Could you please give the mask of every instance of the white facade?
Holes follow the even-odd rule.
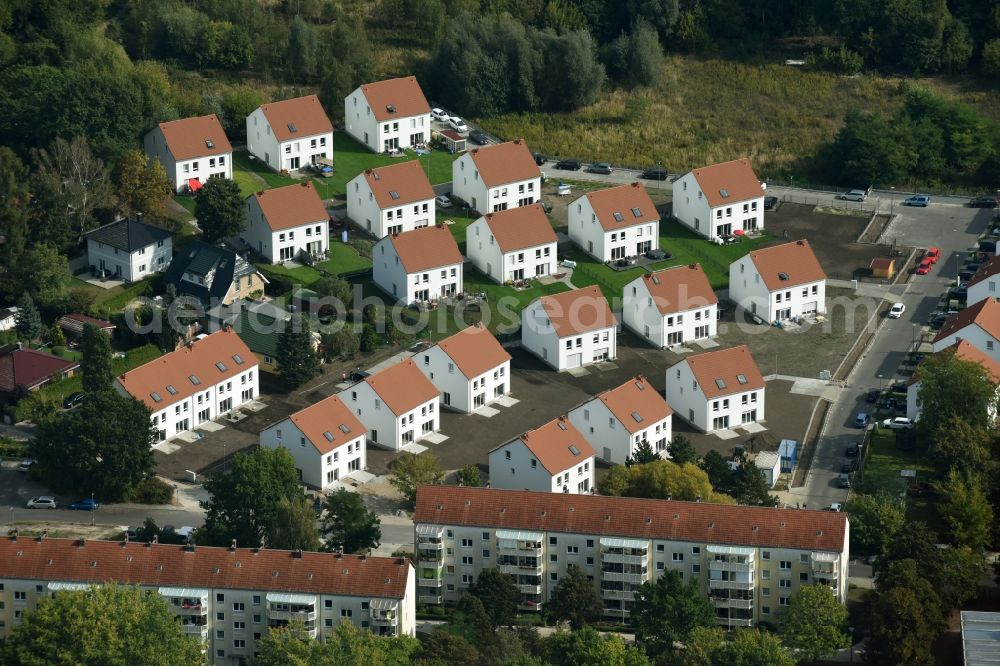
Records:
[[[271,449],[285,448],[294,458],[301,482],[309,486],[325,490],[335,486],[345,479],[366,468],[365,433],[361,433],[325,454],[318,450],[304,433],[289,419],[285,419],[260,432],[260,446]]]
[[[1000,299],[1000,274],[996,274],[985,278],[975,283],[968,287],[966,298],[966,307],[970,307],[975,304],[985,299],[990,298],[995,300]]]
[[[111,275],[126,281],[138,281],[155,273],[165,271],[171,262],[172,254],[172,238],[167,237],[152,244],[138,249],[131,253],[91,239],[87,238],[87,257],[88,265],[97,269],[106,271]]]
[[[246,203],[247,223],[240,236],[252,250],[271,263],[276,263],[293,260],[303,254],[319,257],[325,257],[329,249],[329,225],[326,218],[310,223],[273,231],[265,218],[255,196],[249,196]]]
[[[759,317],[769,323],[810,315],[826,313],[825,294],[826,279],[817,280],[770,291],[748,255],[730,264],[730,299],[734,301],[738,307]]]
[[[250,153],[276,171],[295,171],[306,167],[320,159],[333,160],[332,131],[309,135],[279,141],[262,110],[258,108],[247,117],[247,147]]]
[[[493,235],[484,217],[480,217],[466,229],[466,254],[476,268],[500,284],[510,281],[529,279],[552,274],[558,272],[557,246],[555,242],[504,252]]]
[[[665,348],[696,340],[715,337],[717,333],[718,309],[717,302],[688,308],[684,310],[666,314],[662,314],[648,290],[645,282],[641,276],[625,286],[623,293],[622,323],[634,332],[655,346]]]
[[[346,187],[347,214],[350,219],[377,238],[382,238],[389,235],[426,227],[436,223],[435,199],[432,197],[398,206],[382,209],[372,192],[363,172],[349,182]]]
[[[584,333],[568,335],[560,337],[549,320],[540,301],[536,300],[523,309],[521,318],[522,346],[537,356],[556,370],[560,371],[615,359],[617,355],[617,339],[615,326],[603,327]]]
[[[158,126],[144,136],[144,152],[151,159],[161,163],[176,193],[187,189],[189,180],[196,179],[203,184],[213,177],[232,179],[232,153],[228,152],[177,160],[169,149],[162,131]]]
[[[966,341],[995,361],[1000,363],[1000,341],[975,323],[971,323],[966,326],[948,335],[933,342],[933,351],[937,353],[961,341]]]
[[[599,459],[612,464],[624,464],[627,458],[634,456],[636,449],[643,441],[648,442],[654,452],[662,459],[669,459],[668,446],[672,438],[672,416],[648,424],[645,428],[632,432],[627,428],[599,398],[594,398],[568,412],[567,418],[584,436],[595,450]]]
[[[400,303],[406,305],[417,302],[431,302],[464,292],[462,263],[457,263],[444,265],[408,274],[399,258],[390,237],[386,237],[376,243],[373,249],[373,279],[376,284]]]
[[[779,455],[775,452],[759,452],[754,461],[755,466],[762,471],[769,488],[773,488],[777,482],[781,472]]]
[[[344,116],[345,120],[344,130],[351,136],[374,152],[386,152],[398,149],[406,149],[429,142],[431,130],[430,112],[425,113],[379,121],[370,107],[361,86],[345,98]]]
[[[341,392],[341,400],[351,409],[368,430],[368,440],[373,444],[393,450],[398,450],[439,430],[440,395],[402,414],[395,414],[382,400],[374,389],[365,382],[361,382]]]
[[[649,250],[659,248],[659,221],[633,225],[612,231],[606,231],[599,221],[587,196],[582,196],[568,207],[568,236],[585,252],[600,261],[605,262],[640,255]],[[631,215],[629,211],[624,212]]]
[[[441,393],[441,406],[463,413],[470,413],[487,405],[510,393],[510,361],[508,360],[475,377],[466,377],[462,370],[440,346],[436,345],[413,358],[419,368]]]
[[[471,154],[467,152],[453,162],[452,195],[468,204],[472,210],[482,213],[494,212],[531,204],[540,200],[541,190],[541,176],[488,186],[483,180]]]
[[[765,419],[765,388],[733,393],[729,395],[708,399],[685,359],[666,370],[666,399],[676,414],[700,430],[708,432],[733,428],[752,422],[758,422]]]
[[[594,487],[594,456],[580,459],[563,469],[552,471],[547,470],[532,451],[518,438],[490,452],[489,457],[490,487],[501,489],[519,489],[558,493],[581,494],[589,494]]]
[[[730,234],[737,230],[748,232],[764,229],[764,190],[756,197],[739,201],[727,202],[721,205],[711,206],[705,194],[702,190],[693,172],[689,172],[672,183],[674,217],[693,230],[711,240]]]

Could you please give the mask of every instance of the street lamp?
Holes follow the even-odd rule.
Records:
[[[880,385],[879,391],[882,392],[883,386],[883,375],[878,373],[877,378],[879,379]]]
[[[92,526],[95,525],[95,508],[96,506],[94,502],[94,494],[92,491],[91,496],[91,510]]]
[[[850,639],[851,644],[850,647],[850,663],[853,663],[854,653],[854,647],[855,639],[854,635],[855,631],[854,627],[849,627]]]
[[[892,186],[890,188],[891,192],[890,199],[890,217],[892,217],[894,210],[894,192],[895,188],[896,187]]]
[[[917,325],[916,323],[911,323],[911,351],[913,354],[917,354],[916,342],[915,337]]]

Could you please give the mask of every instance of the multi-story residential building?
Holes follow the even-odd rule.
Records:
[[[144,151],[149,158],[158,162],[162,165],[176,192],[188,191],[195,192],[211,177],[232,178],[232,148],[217,116],[211,114],[160,123],[157,127],[148,132],[144,138]]]
[[[729,295],[739,308],[768,323],[778,322],[826,312],[825,297],[826,275],[806,239],[754,250],[729,266]]]
[[[346,132],[374,152],[386,152],[414,147],[429,141],[431,129],[430,107],[415,77],[409,76],[361,85],[345,98],[344,119]]]
[[[453,236],[448,228],[443,226],[431,226],[385,237],[376,243],[372,251],[373,261],[373,280],[381,289],[404,305],[433,302],[463,293],[463,257]]]
[[[412,359],[407,359],[378,372],[340,393],[342,401],[355,412],[368,431],[369,440],[375,445],[393,450],[399,450],[436,432],[439,427],[440,393],[421,371]]]
[[[292,260],[303,255],[316,259],[325,259],[329,246],[329,215],[312,182],[307,180],[301,183],[260,191],[248,197],[246,203],[247,221],[240,237],[248,247],[269,262],[274,263]]]
[[[484,215],[471,224],[466,230],[466,254],[475,267],[500,284],[545,276],[557,272],[557,236],[540,204],[537,203]]]
[[[435,225],[435,193],[419,161],[413,160],[363,171],[346,185],[347,215],[356,224],[378,238]]]
[[[664,348],[713,337],[717,335],[718,299],[699,263],[686,266],[679,266],[641,275],[626,285],[623,292],[622,324],[658,348]]]
[[[227,666],[249,662],[257,651],[257,644],[272,629],[284,627],[294,620],[301,621],[309,636],[325,641],[343,621],[382,636],[415,635],[416,618],[414,569],[407,559],[254,548],[185,546],[163,544],[16,536],[16,531],[0,541],[0,639],[10,634],[41,601],[64,591],[81,590],[111,582],[136,586],[162,596],[178,619],[184,634],[200,641],[210,664]]]
[[[575,368],[616,358],[616,333],[617,323],[608,303],[597,286],[591,286],[536,299],[521,311],[522,346],[559,371]]]
[[[1000,257],[991,257],[984,265],[982,265],[967,283],[966,307],[970,307],[982,300],[989,298],[995,300],[1000,299]]]
[[[726,628],[749,627],[761,622],[775,623],[792,595],[803,585],[828,584],[840,604],[846,602],[848,588],[849,524],[847,513],[629,498],[448,486],[420,486],[414,514],[418,599],[426,603],[455,602],[474,583],[481,570],[494,567],[513,577],[521,594],[521,609],[541,610],[570,565],[578,565],[592,580],[603,600],[606,617],[628,619],[638,587],[670,570],[679,572],[685,581],[696,581],[715,606],[717,622]]]
[[[667,448],[672,436],[672,410],[662,396],[653,388],[645,377],[638,376],[613,389],[605,391],[569,411],[567,416],[569,420],[586,438],[603,461],[615,464],[625,464],[628,459],[634,457],[637,447],[645,441],[660,458],[670,458]]]
[[[996,389],[994,399],[987,407],[990,416],[995,422],[997,413],[997,405],[1000,398],[1000,362],[992,358],[966,340],[962,340],[936,353],[943,355],[952,355],[960,360],[977,364],[981,366],[983,374]],[[907,383],[907,405],[906,416],[914,421],[919,421],[922,409],[919,395],[922,387],[921,370],[923,366],[919,366],[914,374]]]
[[[578,494],[589,493],[594,489],[594,449],[580,431],[563,415],[539,427],[524,433],[489,452],[490,487]]]
[[[474,211],[481,213],[497,212],[516,207],[530,205],[540,200],[541,173],[525,142],[520,139],[499,144],[476,148],[464,154],[453,162],[452,194],[465,203]]]
[[[510,355],[481,323],[476,323],[443,340],[415,357],[420,369],[441,393],[441,402],[444,407],[466,413],[476,411],[510,393]]]
[[[250,153],[276,171],[295,171],[321,161],[332,164],[332,125],[316,95],[311,95],[262,105],[247,117],[247,147]]]
[[[746,345],[692,355],[667,369],[665,398],[676,414],[698,429],[707,432],[730,429],[765,420],[765,382]]]
[[[200,336],[183,347],[118,376],[115,381],[115,387],[121,394],[130,396],[146,404],[152,412],[151,420],[159,441],[170,439],[184,432],[196,429],[200,424],[216,419],[254,400],[258,395],[258,363],[252,352],[233,330],[227,327],[212,334]]]
[[[178,294],[199,299],[202,304],[211,308],[220,305],[226,306],[252,295],[262,295],[268,281],[250,262],[235,252],[221,245],[212,245],[192,238],[171,262],[164,276],[164,284],[173,284]]]
[[[568,233],[571,239],[589,255],[604,262],[640,255],[659,246],[659,224],[660,216],[644,187],[636,182],[586,193],[571,204],[568,209]]]
[[[673,199],[673,214],[682,223],[711,241],[736,233],[752,233],[764,228],[764,189],[747,159],[740,159],[692,170],[672,183]]]
[[[172,233],[166,229],[143,223],[141,214],[135,218],[123,219],[100,227],[84,234],[87,241],[87,260],[92,273],[103,274],[128,282],[140,280],[152,274],[166,270],[170,266],[172,255]]]
[[[980,301],[951,316],[940,329],[933,342],[933,349],[935,353],[964,340],[968,342],[994,360],[1000,362],[1000,303],[996,299],[988,298]]]
[[[306,485],[325,490],[366,468],[366,453],[365,446],[367,430],[354,414],[336,394],[296,412],[260,432],[260,446],[273,449],[284,448],[290,452],[295,461],[300,480]]]

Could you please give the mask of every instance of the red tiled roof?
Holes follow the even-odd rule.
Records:
[[[265,222],[272,231],[279,231],[317,223],[327,224],[329,215],[312,182],[308,181],[261,191],[252,195],[262,212]]]
[[[373,374],[365,380],[393,413],[397,415],[402,415],[420,405],[430,401],[441,394],[410,358]]]
[[[933,341],[936,342],[945,339],[974,323],[995,339],[1000,340],[1000,304],[994,299],[988,298],[980,301],[950,317],[944,324]]]
[[[368,431],[349,408],[343,403],[337,395],[332,395],[293,414],[288,417],[320,454],[324,455],[343,445],[360,437],[364,437]]]
[[[729,205],[752,199],[763,197],[764,191],[748,160],[744,158],[692,170],[694,176],[712,208],[720,206]],[[729,196],[722,195],[724,190]]]
[[[415,77],[408,77],[389,79],[360,86],[363,93],[376,119],[381,122],[430,113],[430,107]]]
[[[232,328],[225,328],[136,368],[118,377],[118,381],[128,394],[145,403],[152,411],[157,412],[198,392],[206,390],[224,380],[238,375],[258,366],[257,358]],[[192,376],[197,379],[199,383],[192,382]],[[159,401],[152,397],[154,393],[159,397]],[[235,360],[238,356],[242,363]]]
[[[600,394],[596,397],[603,402],[622,425],[631,433],[635,433],[663,420],[674,412],[662,396],[651,386],[645,377],[639,376]]]
[[[988,262],[981,266],[967,283],[966,286],[971,287],[983,281],[1000,273],[1000,256],[993,256]]]
[[[163,134],[166,145],[174,159],[178,161],[231,153],[232,147],[216,115],[211,114],[206,116],[193,117],[160,123],[158,127]]]
[[[430,226],[400,233],[388,237],[394,248],[405,271],[409,274],[462,263],[464,259],[452,234],[445,226]]]
[[[107,331],[113,331],[117,326],[108,321],[95,318],[82,314],[74,313],[63,315],[58,321],[59,325],[63,328],[76,332],[81,332],[86,324],[92,324],[100,329]]]
[[[751,251],[749,256],[769,291],[775,291],[827,279],[826,275],[812,250],[808,240],[800,240]],[[787,279],[781,278],[782,273]]]
[[[310,95],[301,97],[264,104],[260,107],[277,140],[282,142],[298,138],[305,138],[321,134],[332,132],[333,128],[331,123],[316,95]],[[290,127],[295,127],[294,133]]]
[[[709,399],[764,388],[765,382],[746,344],[735,347],[688,356],[682,363],[687,362],[704,395]],[[746,380],[741,384],[740,375]]]
[[[435,193],[419,161],[411,160],[364,171],[363,175],[380,209],[392,208],[415,202],[435,199]]]
[[[512,359],[510,355],[490,332],[478,322],[441,341],[437,344],[447,356],[451,359],[466,378],[472,380]]]
[[[263,549],[258,552],[248,548],[231,549],[199,546],[189,553],[182,546],[159,544],[152,545],[109,541],[75,541],[70,539],[0,538],[0,578],[101,584],[112,581],[133,585],[274,591],[400,599],[406,594],[410,564],[403,558],[368,557],[303,551],[299,556],[291,551]]]
[[[848,527],[848,514],[839,512],[769,508],[692,502],[435,485],[418,487],[414,523],[469,526],[648,539],[684,541],[695,543],[840,552],[844,550]]]
[[[524,141],[518,139],[500,144],[487,146],[473,149],[469,153],[482,180],[487,187],[494,187],[508,183],[527,180],[534,178],[540,178],[541,172]]]
[[[30,349],[19,349],[17,345],[8,345],[0,349],[0,391],[10,393],[20,390],[27,390],[35,387],[55,376],[63,374],[79,367],[79,363],[71,361],[46,353]]]
[[[594,330],[616,326],[616,321],[607,301],[597,286],[590,286],[556,294],[540,297],[541,306],[551,322],[558,338],[585,333]]]
[[[659,221],[660,216],[646,190],[639,182],[632,183],[590,192],[585,195],[596,215],[598,220],[605,232],[616,231],[633,226],[646,224]]]
[[[942,350],[938,354],[952,354],[962,360],[979,364],[994,385],[1000,385],[1000,364],[981,350],[966,340],[962,340]],[[922,364],[906,383],[912,385],[920,381],[920,371]]]
[[[543,467],[553,476],[582,463],[589,458],[595,455],[595,451],[586,439],[569,420],[562,416],[525,433],[511,441],[521,441],[535,456]],[[497,448],[504,448],[505,444]]]
[[[698,263],[685,266],[679,266],[645,274],[641,278],[655,305],[663,316],[718,303],[718,299],[704,271]]]
[[[484,219],[502,253],[510,252],[557,242],[557,237],[553,228],[539,203],[486,214]]]

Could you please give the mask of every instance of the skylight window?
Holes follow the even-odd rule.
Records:
[[[641,217],[642,214],[640,209],[636,207],[632,207],[631,211],[634,217],[637,218]]]
[[[335,439],[331,432],[327,431],[326,430],[323,434],[327,441],[331,442]]]
[[[150,395],[153,400],[157,403],[162,402],[162,398],[159,393],[155,392],[151,392]]]
[[[178,392],[176,388],[172,385],[167,385],[166,388],[168,392],[172,395],[176,395]]]
[[[570,445],[569,447],[569,451],[575,456],[579,456],[580,452],[576,445]]]
[[[725,380],[721,378],[715,380],[716,386],[720,389],[725,389],[727,386]]]
[[[205,142],[207,148],[212,149],[215,147],[215,142],[211,139],[206,139]]]
[[[397,191],[390,191],[389,193],[391,198],[395,200],[400,198],[400,197]]]
[[[235,354],[231,356],[233,357],[232,358],[237,365],[241,365],[244,364],[244,360],[242,358],[239,354]]]
[[[614,219],[619,222],[623,221],[624,217],[622,213],[617,211],[613,213]]]
[[[288,130],[292,133],[297,133],[297,129],[296,125],[292,122],[287,123]]]
[[[642,416],[637,412],[633,411],[631,414],[632,418],[638,423],[641,423],[643,420]]]
[[[228,369],[226,365],[223,362],[219,361],[221,362],[216,362],[215,365],[221,372],[226,372]]]
[[[720,189],[720,195],[724,198],[728,198],[730,195],[728,191],[729,190],[722,188],[724,189]]]
[[[742,374],[737,374],[737,379],[740,384],[747,384],[748,382],[746,376]]]
[[[779,280],[785,281],[789,280],[789,276],[787,273],[783,272],[779,272],[778,274]]]
[[[564,422],[560,421],[557,424],[560,429],[565,431],[567,428]]]
[[[189,375],[189,379],[192,384],[197,386],[201,384],[200,380],[197,376],[192,374],[193,375]]]
[[[346,434],[351,432],[351,429],[345,424],[340,424],[339,428],[341,432]]]

